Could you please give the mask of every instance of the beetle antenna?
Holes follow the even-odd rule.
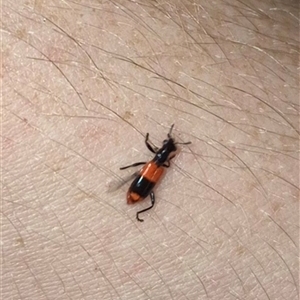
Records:
[[[172,124],[169,132],[167,136],[169,137],[167,138],[171,138],[171,134],[174,126],[174,124]]]
[[[193,142],[188,141],[190,142],[183,142],[179,143],[181,142],[176,142],[175,145],[180,144],[184,145],[188,145],[192,143]]]

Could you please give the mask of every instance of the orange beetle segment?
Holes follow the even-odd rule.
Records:
[[[150,161],[141,169],[140,176],[142,176],[151,182],[156,183],[157,183],[160,178],[164,172],[164,168],[157,165],[155,162],[151,161]]]
[[[132,204],[140,200],[141,200],[141,196],[136,193],[132,192],[129,192],[128,190],[127,197],[127,204]]]

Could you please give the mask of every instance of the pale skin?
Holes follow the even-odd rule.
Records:
[[[2,20],[3,57],[2,146],[2,291],[1,299],[270,299],[298,299],[299,205],[299,88],[298,1],[254,1],[218,1],[207,1],[78,2],[68,1],[4,1]],[[135,162],[150,160],[153,156],[144,145],[145,134],[149,132],[151,142],[160,147],[172,123],[176,123],[172,134],[177,141],[193,143],[182,146],[155,191],[156,201],[154,208],[142,215],[143,223],[136,221],[136,212],[150,205],[149,198],[135,205],[126,205],[126,191],[131,182],[112,189],[138,169],[118,170]]]

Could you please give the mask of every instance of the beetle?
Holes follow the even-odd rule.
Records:
[[[164,140],[161,149],[155,146],[150,144],[149,139],[149,133],[147,133],[145,139],[145,143],[147,147],[151,152],[155,154],[154,158],[148,162],[139,162],[120,168],[122,170],[133,167],[144,165],[140,171],[136,173],[136,176],[129,188],[127,194],[127,204],[133,204],[139,201],[144,199],[150,195],[151,204],[148,208],[141,210],[137,212],[136,217],[138,221],[143,222],[144,220],[139,217],[140,214],[145,212],[149,210],[154,207],[155,201],[155,195],[153,191],[156,184],[162,176],[165,168],[170,168],[170,162],[176,155],[177,148],[176,145],[179,144],[187,145],[192,143],[190,142],[180,143],[176,142],[172,136],[171,136],[174,125],[173,123],[167,135],[167,139]]]

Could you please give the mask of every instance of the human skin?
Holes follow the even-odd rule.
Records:
[[[3,58],[2,77],[3,91],[2,114],[2,292],[1,299],[284,299],[298,299],[299,206],[299,78],[298,1],[143,1],[137,2],[127,1],[90,1],[4,1],[2,19]],[[136,212],[150,205],[149,199],[132,206],[126,205],[126,191],[130,183],[114,188],[137,169],[118,170],[123,166],[136,162],[150,160],[153,156],[144,145],[145,134],[149,132],[151,141],[159,147],[174,122],[174,138],[180,142],[192,141],[191,145],[180,146],[178,154],[155,190],[156,206],[142,215],[143,223],[136,221]]]

